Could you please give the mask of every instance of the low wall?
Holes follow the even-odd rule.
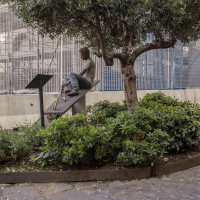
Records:
[[[36,121],[39,117],[39,98],[38,94],[14,94],[12,95],[0,95],[0,125],[4,128],[12,128],[24,124],[30,124]],[[112,102],[122,102],[124,99],[124,95],[123,91],[107,91],[105,92],[91,92],[87,93],[86,98],[86,105],[92,105],[102,100],[108,100]],[[187,100],[200,103],[200,89],[185,89],[183,90],[163,90],[162,92],[169,96],[174,97],[172,98],[177,98],[183,101]],[[56,98],[58,94],[53,93],[44,93],[44,108],[47,108]],[[150,93],[157,92],[157,90],[138,90],[138,98],[142,98],[146,93]]]

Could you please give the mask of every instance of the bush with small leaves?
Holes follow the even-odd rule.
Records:
[[[141,141],[145,139],[148,135],[151,132],[160,127],[161,121],[162,120],[158,117],[156,115],[152,110],[139,107],[136,107],[135,111],[134,112],[130,111],[126,111],[119,113],[119,115],[115,118],[111,118],[109,119],[103,135],[102,134],[102,139],[96,149],[96,158],[105,160],[116,159],[117,156],[120,151],[122,151],[123,145],[122,145],[124,141],[128,140],[133,141]]]
[[[6,130],[0,129],[0,161],[2,161],[4,160],[6,156],[12,156],[12,158],[16,160],[17,158],[30,155],[33,151],[33,147],[30,140],[29,141],[29,137],[28,137],[22,133],[18,132],[15,132],[11,130]]]
[[[168,151],[180,151],[180,150],[189,148],[194,147],[199,144],[200,130],[200,117],[199,106],[197,105],[186,105],[184,106],[178,106],[172,107],[174,106],[162,107],[159,112],[158,110],[158,115],[162,116],[162,130],[166,131],[169,135],[171,139],[171,141],[168,147]]]
[[[164,155],[162,154],[166,153],[166,148],[169,144],[169,135],[165,132],[164,132],[160,129],[156,129],[155,131],[148,133],[145,139],[139,141],[137,140],[130,140],[128,139],[122,142],[122,151],[118,154],[117,159],[116,159],[118,163],[124,166],[128,166],[132,165],[139,164],[150,159],[159,155]]]
[[[115,118],[119,112],[127,110],[127,105],[126,107],[125,101],[122,105],[119,103],[118,102],[112,103],[106,100],[105,100],[97,103],[92,106],[89,106],[87,107],[88,117],[91,123],[97,125],[105,124],[106,123],[108,118]]]
[[[86,116],[77,114],[78,115],[62,117],[58,119],[51,122],[47,128],[40,131],[38,135],[44,138],[44,142],[43,151],[35,160],[37,160],[41,158],[45,161],[53,163],[65,163],[70,165],[79,163],[84,160],[84,158],[90,150],[93,150],[93,148],[101,134],[103,128],[93,126],[88,124]]]
[[[40,125],[39,123],[35,123],[32,125],[24,125],[19,127],[17,132],[21,134],[22,135],[23,135],[28,138],[28,139],[31,144],[31,146],[38,147],[42,145],[43,145],[43,139],[37,135],[37,132],[40,131]]]
[[[175,151],[177,152],[183,149],[187,149],[188,148],[193,147],[199,144],[200,130],[200,108],[199,104],[197,104],[186,101],[183,102],[172,98],[167,96],[160,92],[156,93],[146,94],[144,98],[138,102],[138,106],[143,107],[147,109],[151,109],[161,120],[160,128],[164,131],[168,133],[171,139],[169,144],[167,148],[169,152],[170,151]]]
[[[64,163],[72,165],[80,163],[92,151],[92,160],[103,162],[111,161],[118,162],[120,165],[127,166],[138,164],[151,159],[156,156],[161,155],[166,152],[177,151],[193,147],[199,144],[200,128],[200,106],[189,102],[182,102],[159,93],[147,94],[136,106],[135,111],[128,111],[125,106],[117,103],[111,103],[107,101],[100,102],[92,106],[88,107],[88,115],[81,115],[69,116],[52,121],[48,127],[44,130],[40,131],[38,135],[44,139],[44,144],[43,151],[37,159],[42,158],[46,160],[58,163]]]
[[[157,108],[162,105],[169,106],[182,106],[191,104],[190,102],[186,101],[183,102],[177,99],[175,99],[169,96],[167,96],[163,93],[162,92],[158,92],[156,93],[147,93],[137,104],[138,106],[152,109]]]

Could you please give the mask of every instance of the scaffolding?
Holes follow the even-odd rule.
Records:
[[[70,72],[80,73],[82,64],[78,51],[82,46],[79,44],[72,38],[61,36],[53,40],[51,40],[48,36],[42,37],[34,30],[27,26],[15,15],[7,4],[0,5],[0,94],[15,93],[29,93],[30,91],[24,89],[25,87],[38,73],[43,74],[50,74],[54,76],[44,88],[44,92],[59,92],[63,78],[69,77]],[[179,42],[178,42],[174,48],[153,50],[142,54],[136,61],[135,68],[137,79],[137,89],[145,90],[146,89],[171,89],[194,88],[200,86],[200,81],[199,77],[200,73],[199,62],[200,48],[199,42],[193,42],[186,46]],[[115,90],[123,90],[123,83],[119,61],[115,60],[114,66],[105,66],[103,60],[91,55],[97,66],[96,75],[96,79],[100,80],[100,84],[94,88],[95,90],[102,91]],[[149,40],[152,38],[149,35]]]
[[[64,77],[68,77],[72,71],[77,73],[81,71],[82,62],[79,58],[78,51],[81,46],[80,44],[75,43],[75,40],[71,38],[61,36],[53,41],[48,37],[41,37],[37,32],[37,30],[34,30],[26,26],[17,16],[12,13],[11,9],[6,5],[1,5],[0,8],[0,78],[0,89],[1,93],[16,93],[20,91],[23,92],[25,87],[33,78],[37,73],[44,74],[54,74],[53,79],[45,86],[44,91],[49,92],[55,92],[60,90],[60,86],[62,81]],[[97,69],[99,64],[99,59],[93,58],[97,64]],[[98,72],[97,75],[98,78]]]

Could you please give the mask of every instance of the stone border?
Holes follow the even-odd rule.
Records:
[[[60,171],[44,172],[32,172],[0,173],[0,184],[4,184],[27,183],[34,183],[57,182],[69,182],[92,181],[103,181],[124,180],[128,180],[146,178],[157,176],[165,175],[200,165],[200,156],[195,157],[187,159],[169,164],[150,167],[143,168],[125,169],[118,169],[110,170],[112,169],[104,170],[92,170],[70,171],[66,171],[58,172]]]

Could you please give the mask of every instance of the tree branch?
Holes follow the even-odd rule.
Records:
[[[121,53],[111,52],[107,53],[107,55],[108,59],[112,59],[117,58],[117,59],[121,60],[125,59],[126,55]],[[94,52],[93,54],[100,58],[103,57],[102,53]]]
[[[123,29],[123,33],[124,31],[123,36],[123,41],[124,39],[123,44],[123,53],[127,54],[131,54],[132,50],[131,52],[131,46],[132,48],[131,43],[131,35],[129,26],[127,22],[123,16],[122,16],[120,20],[121,24],[122,22]]]
[[[168,41],[165,41],[153,42],[149,44],[148,43],[145,45],[139,47],[133,52],[132,57],[132,58],[134,62],[136,58],[143,53],[150,50],[159,49],[163,49],[173,47],[176,41],[175,38]]]
[[[97,56],[99,58],[103,57],[102,56],[102,53],[94,52],[92,53]]]
[[[96,29],[98,33],[100,38],[100,42],[102,51],[102,56],[104,60],[106,65],[108,66],[112,66],[114,64],[113,59],[109,58],[108,57],[106,51],[104,39],[103,34],[101,28],[101,26],[99,18],[97,14],[98,13],[95,13],[96,21],[97,22]]]

